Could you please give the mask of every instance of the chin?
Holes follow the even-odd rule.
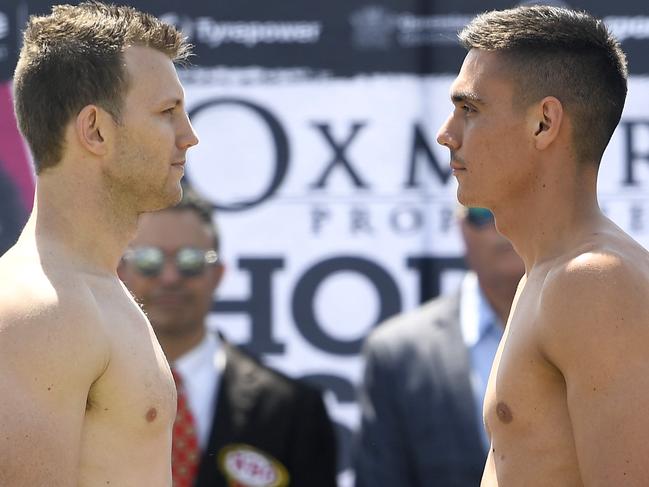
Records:
[[[458,186],[457,193],[457,199],[459,203],[465,207],[486,208],[490,208],[489,204],[482,198],[475,194],[472,194]]]
[[[456,194],[458,202],[462,205],[466,207],[470,207],[475,206],[475,204],[474,199],[469,196],[471,195],[469,195],[459,187],[458,186],[457,194]]]
[[[175,190],[170,198],[170,204],[167,206],[174,206],[178,204],[182,199],[183,194],[183,190],[181,185],[179,181],[176,186]]]
[[[156,198],[154,203],[151,208],[147,208],[145,211],[149,212],[161,210],[172,207],[176,205],[181,201],[183,193],[180,183],[176,183],[173,188],[169,189],[165,188],[161,193],[158,198]]]

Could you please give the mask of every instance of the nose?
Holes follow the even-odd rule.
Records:
[[[159,281],[164,285],[168,286],[176,283],[182,279],[181,275],[178,271],[175,264],[172,260],[166,258],[163,266],[158,277]]]
[[[187,114],[185,113],[181,131],[178,138],[178,144],[181,149],[186,150],[193,146],[197,145],[200,142],[195,132]]]
[[[453,114],[451,114],[440,128],[437,135],[437,139],[438,144],[446,147],[453,151],[458,149],[461,144],[460,136],[457,130],[453,130]]]

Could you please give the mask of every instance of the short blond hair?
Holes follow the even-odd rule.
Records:
[[[50,15],[30,17],[24,35],[24,40],[14,76],[15,110],[20,130],[30,146],[35,162],[36,173],[57,164],[62,155],[64,129],[68,122],[86,105],[95,104],[106,110],[119,122],[124,98],[129,82],[122,57],[125,48],[136,45],[150,47],[162,52],[175,62],[184,62],[191,54],[191,46],[177,29],[151,15],[127,6],[117,6],[91,1],[75,5],[55,5]]]

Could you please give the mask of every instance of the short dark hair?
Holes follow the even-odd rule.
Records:
[[[14,76],[15,110],[20,129],[30,146],[35,160],[36,173],[59,162],[62,155],[65,124],[87,104],[97,104],[119,121],[124,98],[129,82],[123,63],[123,51],[133,45],[150,47],[166,54],[175,62],[185,61],[191,53],[191,47],[177,29],[151,15],[127,6],[117,6],[91,1],[74,6],[64,5],[53,6],[51,14],[44,16],[31,16],[24,33],[24,39]]]
[[[161,211],[191,211],[197,215],[199,219],[203,222],[213,235],[214,241],[214,250],[219,251],[221,244],[221,238],[219,230],[214,217],[214,209],[212,203],[205,198],[184,179],[181,180],[182,192],[182,198],[178,204]]]
[[[475,49],[498,52],[508,64],[516,85],[515,96],[526,107],[548,95],[559,99],[572,121],[574,129],[573,138],[575,155],[578,160],[598,163],[621,117],[627,90],[627,61],[619,43],[600,20],[587,13],[551,6],[524,6],[507,10],[487,12],[478,16],[459,33],[460,43],[468,50]]]

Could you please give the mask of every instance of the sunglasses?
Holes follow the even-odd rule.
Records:
[[[201,275],[207,266],[216,264],[219,260],[217,252],[213,249],[207,250],[190,247],[183,247],[170,257],[173,257],[177,272],[184,277],[192,277]],[[159,276],[163,268],[167,257],[161,248],[150,246],[128,249],[122,259],[132,265],[141,275],[148,277],[155,277]]]
[[[493,224],[494,217],[491,211],[485,208],[468,208],[466,215],[466,221],[471,225],[477,228],[483,228],[489,225]]]

